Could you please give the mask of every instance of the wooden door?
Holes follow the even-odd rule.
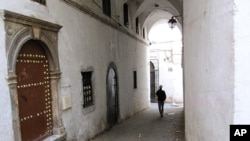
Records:
[[[38,42],[33,40],[31,40],[24,44],[19,53],[18,57],[16,61],[17,88],[18,97],[19,113],[20,126],[21,130],[22,141],[26,141],[41,140],[51,135],[52,135],[52,102],[50,90],[49,62],[46,55],[44,50]]]

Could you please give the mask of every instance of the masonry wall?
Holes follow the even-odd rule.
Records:
[[[224,141],[229,140],[229,125],[233,123],[234,95],[234,23],[233,19],[234,13],[234,0],[223,0],[219,1],[215,0],[205,1],[189,0],[184,2],[184,59],[185,107],[185,133],[187,141]],[[194,8],[194,4],[199,6]]]
[[[234,19],[234,33],[235,43],[234,41],[235,49],[235,60],[234,58],[235,66],[235,99],[234,120],[234,124],[250,124],[250,116],[249,101],[250,97],[249,93],[250,89],[249,84],[250,86],[250,76],[248,75],[250,71],[250,64],[249,62],[250,58],[249,53],[250,55],[250,50],[249,45],[250,37],[249,32],[250,34],[250,30],[248,27],[250,23],[250,11],[247,5],[249,6],[250,2],[246,0],[239,1],[235,0]]]
[[[58,47],[61,75],[59,95],[60,111],[62,119],[67,135],[67,141],[74,140],[84,141],[107,129],[107,119],[106,78],[108,70],[108,66],[112,61],[116,64],[118,72],[119,96],[119,123],[149,106],[149,67],[146,44],[141,40],[135,38],[130,35],[102,22],[90,15],[63,2],[58,0],[48,1],[46,7],[28,0],[9,2],[4,0],[0,2],[0,8],[15,12],[61,25],[62,27],[58,35]],[[1,19],[0,24],[0,51],[1,57],[0,62],[2,67],[0,69],[0,88],[4,95],[0,100],[0,106],[6,108],[0,108],[0,113],[6,113],[4,116],[0,115],[0,138],[7,140],[13,140],[12,129],[11,105],[8,87],[4,78],[6,74],[6,60],[4,52],[4,27]],[[92,70],[93,74],[92,80],[94,96],[94,106],[90,109],[83,109],[82,105],[83,103],[82,80],[81,71]],[[62,110],[62,98],[68,95],[71,99],[71,103],[68,109]],[[137,71],[137,88],[133,89],[133,71]]]

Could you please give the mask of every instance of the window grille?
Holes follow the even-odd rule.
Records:
[[[89,107],[89,106],[93,105],[93,93],[91,77],[92,77],[92,73],[91,71],[89,72],[81,72],[82,76],[83,90],[83,108]]]
[[[37,2],[41,4],[46,5],[46,0],[33,0],[31,1]]]
[[[103,5],[103,13],[108,16],[111,17],[111,4],[110,0],[104,0],[102,1]]]

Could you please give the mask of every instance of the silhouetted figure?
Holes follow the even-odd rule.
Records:
[[[158,104],[159,110],[161,117],[163,117],[164,107],[164,102],[166,98],[166,94],[164,90],[162,90],[162,87],[164,86],[160,85],[158,90],[157,90],[156,94],[158,98]]]

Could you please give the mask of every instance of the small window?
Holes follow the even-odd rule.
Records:
[[[129,22],[128,11],[128,4],[124,4],[123,7],[124,12],[123,10],[124,18],[124,26],[128,27],[129,26]]]
[[[41,4],[46,5],[46,0],[31,0],[37,2]]]
[[[134,85],[134,89],[138,88],[137,87],[137,71],[133,71],[133,75]]]
[[[111,5],[110,0],[104,0],[102,1],[103,5],[103,13],[108,16],[111,17]]]
[[[93,105],[93,93],[91,77],[92,77],[92,71],[88,71],[90,72],[81,72],[82,76],[83,90],[83,108],[85,108]]]
[[[136,33],[139,34],[139,18],[137,16],[136,21]]]
[[[143,34],[142,32],[143,35],[144,40],[145,38],[145,28],[143,28]]]

